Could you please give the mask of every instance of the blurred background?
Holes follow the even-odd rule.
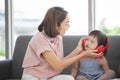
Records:
[[[34,35],[37,31],[37,29],[43,18],[47,10],[51,7],[56,6],[60,6],[62,7],[69,12],[70,18],[70,27],[68,31],[67,31],[65,35],[86,35],[92,30],[97,29],[102,31],[108,35],[120,35],[120,13],[119,9],[120,5],[120,0],[0,0],[0,60],[5,59],[12,58],[12,54],[14,50],[14,46],[16,39],[19,35]]]

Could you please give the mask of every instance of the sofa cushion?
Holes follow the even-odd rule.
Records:
[[[22,68],[22,64],[23,60],[27,47],[28,44],[32,36],[24,35],[25,36],[20,36],[17,38],[15,47],[13,57],[12,59],[11,74],[10,78],[13,79],[20,79],[22,76],[23,69]],[[119,64],[120,66],[120,36],[109,36],[110,40],[110,45],[108,49],[106,57],[109,63],[111,69],[115,70],[117,77],[120,77],[119,73],[118,75],[118,69],[117,71]],[[80,38],[84,36],[79,36],[79,35],[77,36],[63,36],[63,42],[64,52],[65,56],[69,54],[77,45]],[[71,66],[67,67],[66,69],[64,69],[62,73],[65,74],[70,74],[71,68]]]
[[[23,69],[22,68],[22,64],[23,60],[27,47],[28,44],[32,36],[19,36],[17,40],[16,39],[16,43],[13,55],[12,61],[11,72],[11,77],[10,75],[11,79],[20,79],[22,75]]]

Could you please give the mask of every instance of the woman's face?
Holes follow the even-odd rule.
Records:
[[[68,29],[69,27],[69,17],[68,14],[61,24],[59,28],[59,32],[61,36],[62,35],[63,36]]]
[[[88,36],[86,41],[85,44],[85,50],[92,50],[96,49],[96,48],[98,44],[97,38],[93,36]]]

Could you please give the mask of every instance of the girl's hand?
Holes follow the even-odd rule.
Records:
[[[97,54],[97,50],[86,50],[88,51],[84,51],[80,53],[84,55],[84,56],[93,57],[100,57],[104,54],[102,53]]]

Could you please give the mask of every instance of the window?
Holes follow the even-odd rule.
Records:
[[[29,34],[27,35],[34,34],[37,30],[37,28],[40,23],[42,20],[45,14],[48,9],[49,8],[55,6],[60,6],[64,8],[69,12],[70,18],[70,27],[66,33],[65,35],[79,35],[86,34],[88,33],[87,29],[88,31],[88,0],[59,0],[55,1],[57,0],[34,0],[36,1],[30,0],[14,0],[13,3],[14,1],[13,5],[14,9],[14,27],[13,31],[14,31],[13,35],[16,36],[23,34]]]
[[[5,4],[4,0],[0,0],[0,60],[5,58],[5,12],[4,5],[5,7],[4,3]]]
[[[107,34],[112,35],[120,35],[120,13],[119,9],[120,5],[118,4],[120,4],[120,0],[96,0],[95,3],[96,4],[95,7],[95,14],[96,12],[95,19],[96,29],[99,29],[103,31]]]
[[[0,0],[0,57],[1,55],[1,50],[4,57],[5,53],[5,17],[5,12],[4,5],[5,7],[6,5],[8,10],[10,5],[10,10],[9,14],[13,12],[12,17],[6,20],[10,20],[11,21],[7,21],[12,24],[9,28],[11,29],[8,31],[12,33],[12,36],[11,34],[7,36],[9,38],[7,39],[12,38],[10,42],[11,42],[12,45],[6,46],[6,47],[11,48],[8,46],[12,46],[10,47],[14,48],[14,44],[16,40],[16,37],[20,35],[33,35],[36,33],[37,29],[45,14],[48,9],[49,8],[55,6],[60,6],[64,8],[69,12],[70,18],[70,27],[66,33],[65,35],[84,35],[88,34],[88,30],[90,31],[94,29],[99,29],[103,31],[108,34],[113,35],[119,35],[120,33],[120,25],[119,21],[120,17],[119,15],[120,13],[118,9],[120,7],[119,2],[120,4],[120,0],[68,0],[70,1],[66,0],[35,0]],[[8,3],[11,1],[9,6],[6,4],[5,6],[5,1]],[[8,53],[6,52],[8,54],[12,51],[6,50]],[[8,17],[11,16],[10,14]],[[12,1],[13,4],[11,4]],[[6,12],[7,15],[8,12]],[[89,21],[88,19],[89,17]],[[13,23],[12,21],[13,19]],[[1,56],[0,58],[1,60]]]

